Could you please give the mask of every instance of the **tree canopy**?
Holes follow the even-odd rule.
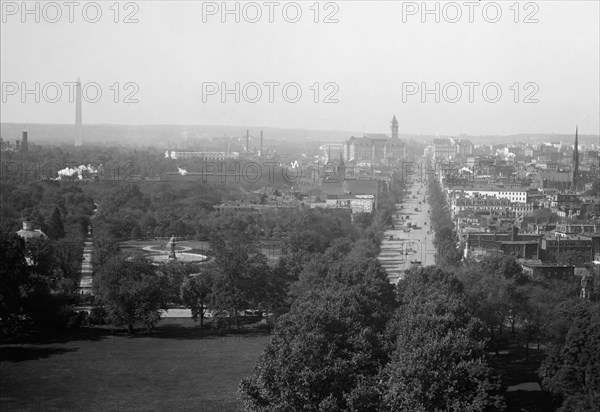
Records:
[[[600,305],[584,301],[571,303],[572,304],[556,314],[563,326],[562,331],[555,335],[556,341],[540,369],[540,375],[543,387],[557,396],[557,400],[562,403],[558,410],[562,412],[570,411],[579,412],[600,410]]]
[[[121,254],[111,258],[99,269],[95,276],[94,285],[95,294],[103,307],[106,311],[111,322],[118,326],[126,326],[131,334],[136,323],[141,323],[147,328],[151,328],[160,318],[160,309],[166,309],[166,298],[164,281],[159,274],[157,268],[148,260],[142,256]]]

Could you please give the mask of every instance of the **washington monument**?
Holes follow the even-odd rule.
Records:
[[[82,146],[83,142],[82,121],[82,112],[81,89],[81,83],[79,78],[78,78],[75,91],[76,95],[76,113],[75,117],[76,134],[74,144],[76,146]]]

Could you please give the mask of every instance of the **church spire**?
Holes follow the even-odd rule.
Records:
[[[574,144],[572,162],[573,162],[572,167],[572,181],[571,188],[574,193],[577,190],[579,174],[579,164],[578,141],[578,126],[576,126],[576,131]]]

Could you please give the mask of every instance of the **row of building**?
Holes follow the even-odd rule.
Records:
[[[428,152],[431,162],[439,161],[434,167],[430,164],[431,171],[439,182],[444,193],[454,223],[464,259],[479,259],[484,256],[497,255],[511,255],[519,259],[525,271],[536,276],[555,276],[562,277],[574,275],[576,268],[600,266],[600,197],[597,189],[591,190],[598,182],[598,174],[587,174],[581,171],[579,151],[576,134],[573,150],[569,151],[563,145],[562,157],[570,156],[571,161],[564,173],[569,176],[567,183],[561,187],[551,184],[547,180],[532,178],[543,173],[543,169],[534,163],[528,163],[519,155],[512,156],[509,163],[500,151],[496,156],[474,156],[465,148],[463,157],[457,155],[460,141],[436,139]],[[550,150],[544,145],[541,152]]]
[[[317,208],[345,210],[353,215],[360,213],[372,213],[376,210],[379,196],[390,187],[392,166],[401,163],[405,158],[406,143],[398,137],[398,122],[395,115],[391,122],[391,136],[376,134],[368,134],[361,137],[350,137],[346,142],[325,144],[320,147],[323,153],[320,163],[305,158],[291,166],[282,164],[277,166],[290,175],[293,182],[294,190],[275,196],[271,191],[265,198],[265,193],[259,191],[241,201],[233,201],[217,206],[221,212],[234,210],[258,212],[275,208]],[[198,177],[190,173],[185,176],[190,179]],[[169,177],[180,178],[171,173]]]
[[[15,141],[15,145],[13,146],[10,141],[6,141],[0,136],[0,149],[3,151],[14,151],[25,152],[25,153],[29,151],[28,132],[23,130],[21,140],[17,139]]]

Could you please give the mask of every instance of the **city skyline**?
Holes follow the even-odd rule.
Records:
[[[600,1],[392,1],[388,0],[294,1],[26,1],[0,0],[0,186],[0,329],[2,410],[86,410],[419,411],[600,411],[600,356],[600,304]]]

